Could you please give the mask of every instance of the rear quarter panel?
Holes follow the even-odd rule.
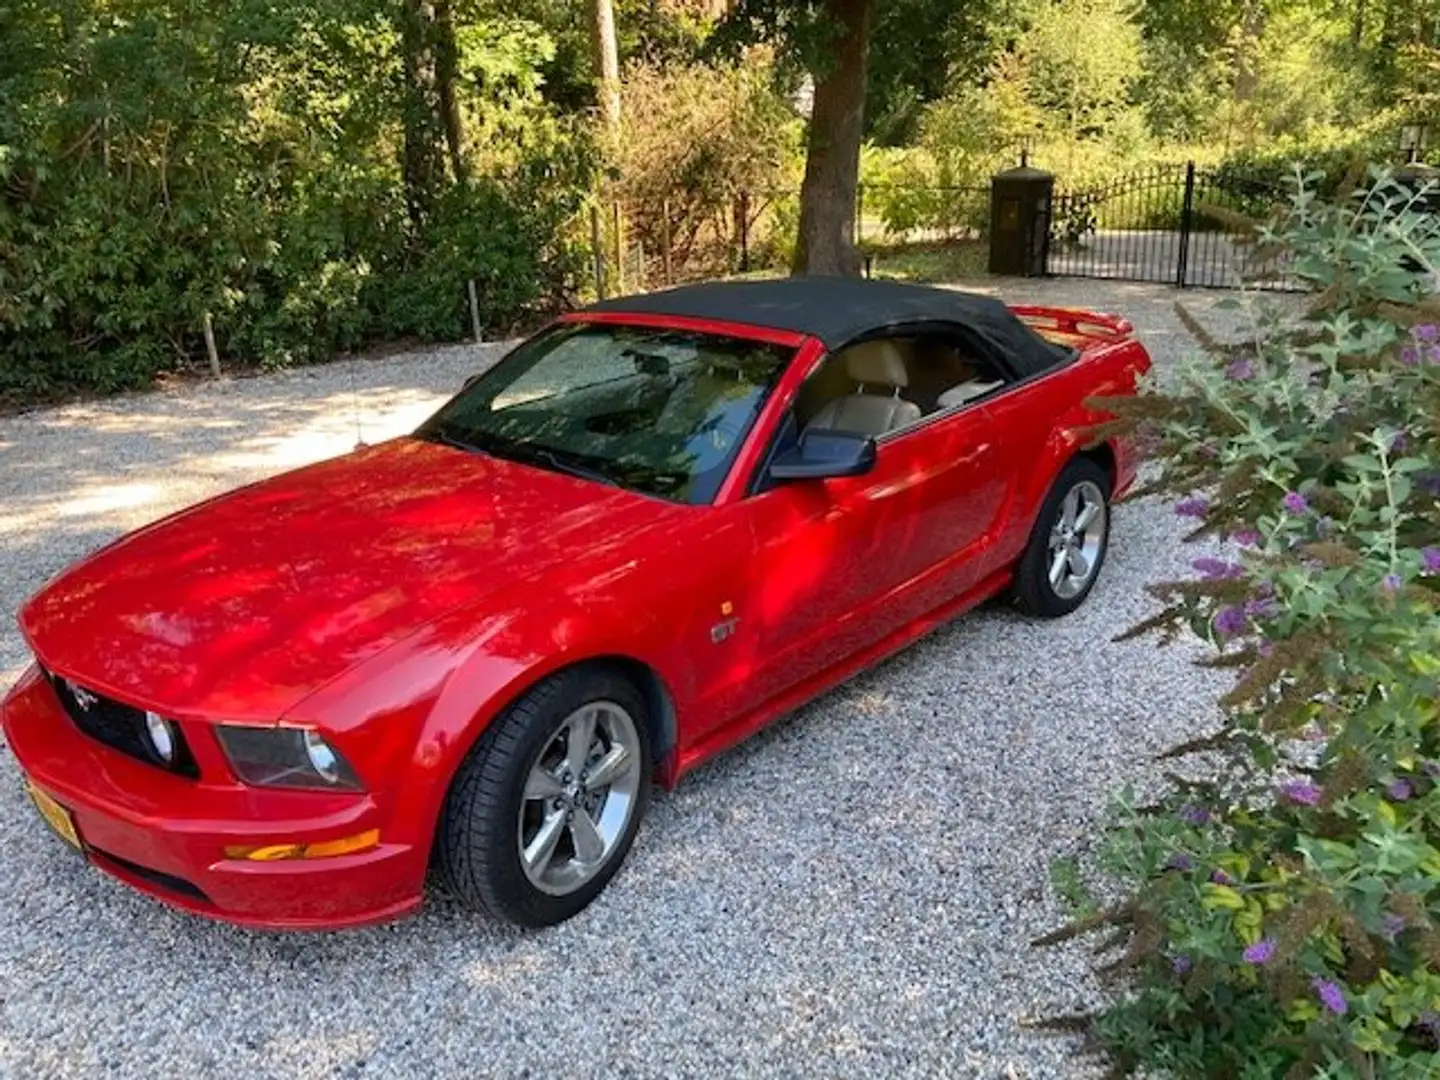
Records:
[[[1135,393],[1137,380],[1151,365],[1147,351],[1132,335],[1130,324],[1116,317],[1075,312],[1096,319],[1114,320],[1118,327],[1088,334],[1077,324],[1036,326],[1045,338],[1080,350],[1075,360],[1059,369],[1023,384],[996,401],[995,417],[1014,470],[1010,502],[1002,534],[996,539],[996,564],[1007,565],[1020,557],[1045,496],[1066,464],[1092,442],[1091,429],[1113,416],[1087,402],[1093,398],[1126,396]],[[1121,497],[1133,482],[1137,465],[1134,449],[1126,439],[1107,440],[1116,464],[1114,495]],[[1019,313],[1036,312],[1053,313],[1051,309],[1018,309]]]

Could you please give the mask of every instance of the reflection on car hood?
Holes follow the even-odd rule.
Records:
[[[685,508],[560,474],[408,438],[373,446],[233,492],[135,532],[67,570],[22,610],[21,625],[44,665],[111,696],[179,716],[272,720],[320,685],[453,609],[582,557],[594,546],[657,527]]]

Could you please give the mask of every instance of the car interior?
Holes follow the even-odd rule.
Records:
[[[801,430],[812,428],[847,431],[877,437],[907,428],[934,414],[980,401],[1002,388],[1007,380],[994,364],[952,336],[926,335],[869,339],[833,353],[806,382],[796,397],[795,414]]]

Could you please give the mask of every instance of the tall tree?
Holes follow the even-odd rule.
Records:
[[[404,0],[399,12],[405,89],[403,128],[402,170],[407,210],[413,227],[417,230],[424,224],[445,182],[447,150],[455,179],[464,179],[463,139],[455,86],[457,63],[457,48],[450,0]]]
[[[613,143],[618,139],[621,119],[621,96],[618,47],[613,0],[590,0],[592,50],[596,84],[596,93],[601,119],[608,139]]]
[[[861,261],[854,243],[854,232],[860,149],[863,138],[870,38],[875,0],[739,0],[719,29],[714,43],[718,48],[736,50],[759,39],[776,42],[790,61],[808,72],[814,85],[804,179],[801,187],[799,232],[792,268],[793,274],[859,275]]]
[[[806,168],[800,196],[800,217],[792,274],[860,275],[860,258],[854,242],[860,147],[863,138],[870,28],[873,0],[827,0],[827,13],[835,24],[833,60],[828,70],[821,71],[815,79],[813,106],[807,141]]]

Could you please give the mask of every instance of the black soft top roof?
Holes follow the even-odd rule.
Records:
[[[703,283],[603,301],[583,310],[706,318],[806,334],[818,338],[832,351],[859,338],[911,324],[945,322],[962,325],[1011,363],[1021,377],[1044,371],[1070,359],[1072,351],[1044,340],[996,298],[956,290],[891,281],[832,277],[795,277],[775,280]]]

